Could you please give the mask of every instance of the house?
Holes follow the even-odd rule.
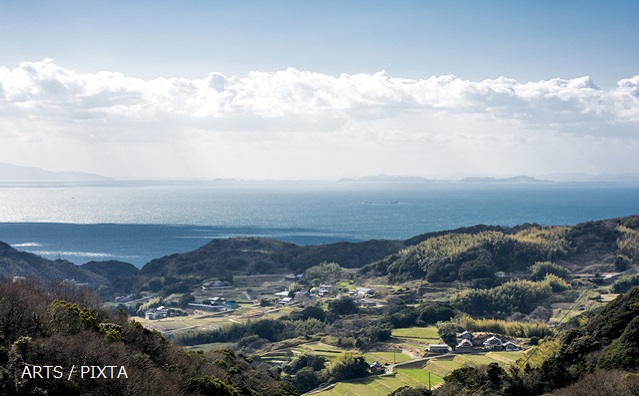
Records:
[[[473,346],[472,342],[468,339],[462,339],[456,346],[457,349],[464,348],[472,348]]]
[[[285,297],[278,301],[278,304],[284,305],[288,305],[293,299],[292,297]]]
[[[289,282],[293,282],[297,280],[298,279],[295,274],[287,274],[289,275],[285,275],[284,280]]]
[[[288,290],[284,290],[284,291],[273,294],[278,297],[287,297],[289,296],[289,292]]]
[[[359,287],[355,290],[355,294],[358,296],[362,297],[366,297],[370,296],[374,294],[374,290],[367,288],[363,287]]]
[[[380,374],[385,373],[386,370],[384,365],[380,363],[377,361],[376,361],[369,365],[369,367],[370,371],[374,374]]]
[[[461,333],[459,337],[463,339],[472,340],[473,336],[472,335],[469,331],[465,331]]]
[[[213,298],[208,298],[206,302],[207,303],[212,306],[224,306],[225,301],[226,303],[226,298],[220,297],[211,297]]]
[[[357,306],[363,308],[377,307],[377,303],[374,301],[369,300],[365,299],[361,299],[356,301]]]
[[[309,292],[307,291],[304,292],[300,291],[296,293],[294,298],[296,301],[300,301],[302,303],[311,303],[315,298],[316,297]]]
[[[429,344],[427,348],[428,351],[434,353],[445,353],[449,351],[449,346],[446,344]]]
[[[323,297],[331,293],[332,289],[333,286],[329,284],[323,284],[325,285],[320,285],[319,289],[317,290],[317,294],[321,297]]]
[[[134,299],[134,295],[132,294],[130,294],[126,296],[117,296],[115,297],[115,301],[120,303],[124,303],[132,301]]]
[[[491,349],[501,349],[502,345],[502,341],[498,338],[494,336],[492,336],[486,340],[483,344],[486,348]]]
[[[509,341],[501,345],[505,351],[516,351],[520,350],[520,347],[517,345]]]
[[[204,282],[201,286],[202,290],[217,288],[229,287],[230,283],[227,281],[215,280],[217,281],[208,281]]]
[[[168,317],[169,313],[169,309],[163,306],[161,306],[154,309],[149,310],[145,312],[145,319],[150,320],[156,320]]]

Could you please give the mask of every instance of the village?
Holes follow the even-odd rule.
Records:
[[[235,324],[239,324],[262,319],[277,319],[312,306],[326,308],[334,299],[349,298],[361,312],[381,312],[394,299],[401,298],[406,292],[405,288],[386,285],[359,285],[345,280],[333,283],[325,283],[305,289],[300,287],[300,281],[305,274],[290,274],[285,276],[277,275],[236,276],[232,285],[228,282],[220,280],[208,280],[203,282],[185,298],[185,294],[171,295],[161,299],[151,294],[135,300],[130,296],[122,296],[117,303],[146,308],[143,313],[144,318],[135,318],[147,328],[159,331],[170,339],[187,332],[212,330]],[[458,333],[454,345],[444,343],[435,325],[430,326],[394,329],[388,340],[361,348],[330,345],[324,342],[326,338],[320,334],[287,342],[275,343],[264,349],[256,351],[258,358],[274,367],[281,368],[297,356],[307,353],[316,354],[330,360],[346,352],[362,354],[365,358],[371,374],[381,386],[392,379],[394,385],[389,385],[389,389],[395,387],[397,381],[412,386],[434,386],[443,383],[443,377],[457,368],[494,362],[503,365],[514,364],[529,344],[529,340],[492,333],[465,330]],[[187,346],[187,349],[204,351],[233,346],[228,343],[207,343]],[[440,290],[431,295],[436,300],[450,291]],[[337,383],[338,390],[349,383]],[[327,395],[335,388],[323,390]]]

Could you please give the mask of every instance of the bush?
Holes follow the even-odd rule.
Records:
[[[334,381],[342,381],[350,379],[359,378],[368,375],[368,365],[365,360],[365,359],[362,355],[357,356],[349,352],[347,352],[337,357],[330,362],[328,368],[328,373]]]
[[[531,279],[535,281],[539,281],[545,278],[548,274],[552,274],[563,279],[570,277],[571,273],[567,268],[551,262],[536,262],[530,269]]]

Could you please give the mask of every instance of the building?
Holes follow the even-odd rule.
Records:
[[[449,352],[449,346],[446,344],[429,344],[427,348],[428,351],[434,353],[445,353]]]
[[[288,305],[294,299],[291,297],[285,297],[278,301],[278,304],[284,305]]]
[[[222,297],[211,297],[213,298],[208,298],[206,302],[204,303],[207,303],[212,306],[224,306],[225,302],[226,302],[226,298]]]
[[[201,287],[202,290],[206,290],[210,289],[219,288],[230,287],[230,283],[227,281],[215,280],[217,281],[207,281],[202,284]]]
[[[329,284],[323,284],[325,285],[320,285],[319,289],[317,290],[317,294],[321,297],[323,297],[330,294],[332,290],[333,286]]]
[[[469,331],[465,331],[461,333],[459,337],[463,339],[472,340],[473,336],[472,335]]]
[[[490,349],[502,349],[502,341],[498,338],[494,336],[493,336],[489,338],[482,344],[487,348]]]
[[[473,346],[472,342],[468,339],[462,339],[456,346],[457,349],[461,349],[466,348],[464,349],[470,348],[474,347]]]
[[[374,374],[381,374],[385,373],[386,369],[385,366],[377,361],[376,361],[369,365],[369,367],[370,371]]]
[[[517,351],[521,349],[519,346],[509,341],[503,344],[502,343],[502,348],[506,351]]]
[[[363,287],[359,287],[355,290],[355,294],[360,297],[366,297],[370,296],[374,294],[374,290],[367,288]]]
[[[376,305],[378,304],[374,301],[369,300],[365,299],[361,299],[356,301],[357,306],[363,308],[370,308],[378,306]]]
[[[145,319],[150,320],[156,320],[168,317],[169,315],[169,309],[163,306],[161,306],[154,309],[149,310],[145,312]]]

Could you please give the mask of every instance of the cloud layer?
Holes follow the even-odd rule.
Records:
[[[517,140],[534,141],[541,136],[560,136],[573,141],[591,141],[595,139],[621,139],[636,142],[639,138],[639,75],[622,80],[613,88],[601,89],[588,77],[565,79],[554,78],[541,81],[523,83],[505,77],[475,82],[449,75],[417,80],[392,77],[384,72],[335,76],[289,69],[272,73],[256,72],[240,77],[211,73],[203,79],[165,78],[145,80],[112,72],[78,73],[47,60],[39,62],[24,62],[15,68],[0,67],[0,140],[4,145],[59,141],[80,150],[83,145],[135,145],[148,148],[154,145],[172,145],[174,150],[194,153],[204,147],[214,148],[242,146],[245,150],[261,141],[257,152],[269,147],[275,150],[306,150],[309,142],[327,152],[340,146],[355,144],[363,147],[383,143],[390,152],[400,153],[402,147],[427,141],[431,145],[459,149],[467,141],[517,146]]]

